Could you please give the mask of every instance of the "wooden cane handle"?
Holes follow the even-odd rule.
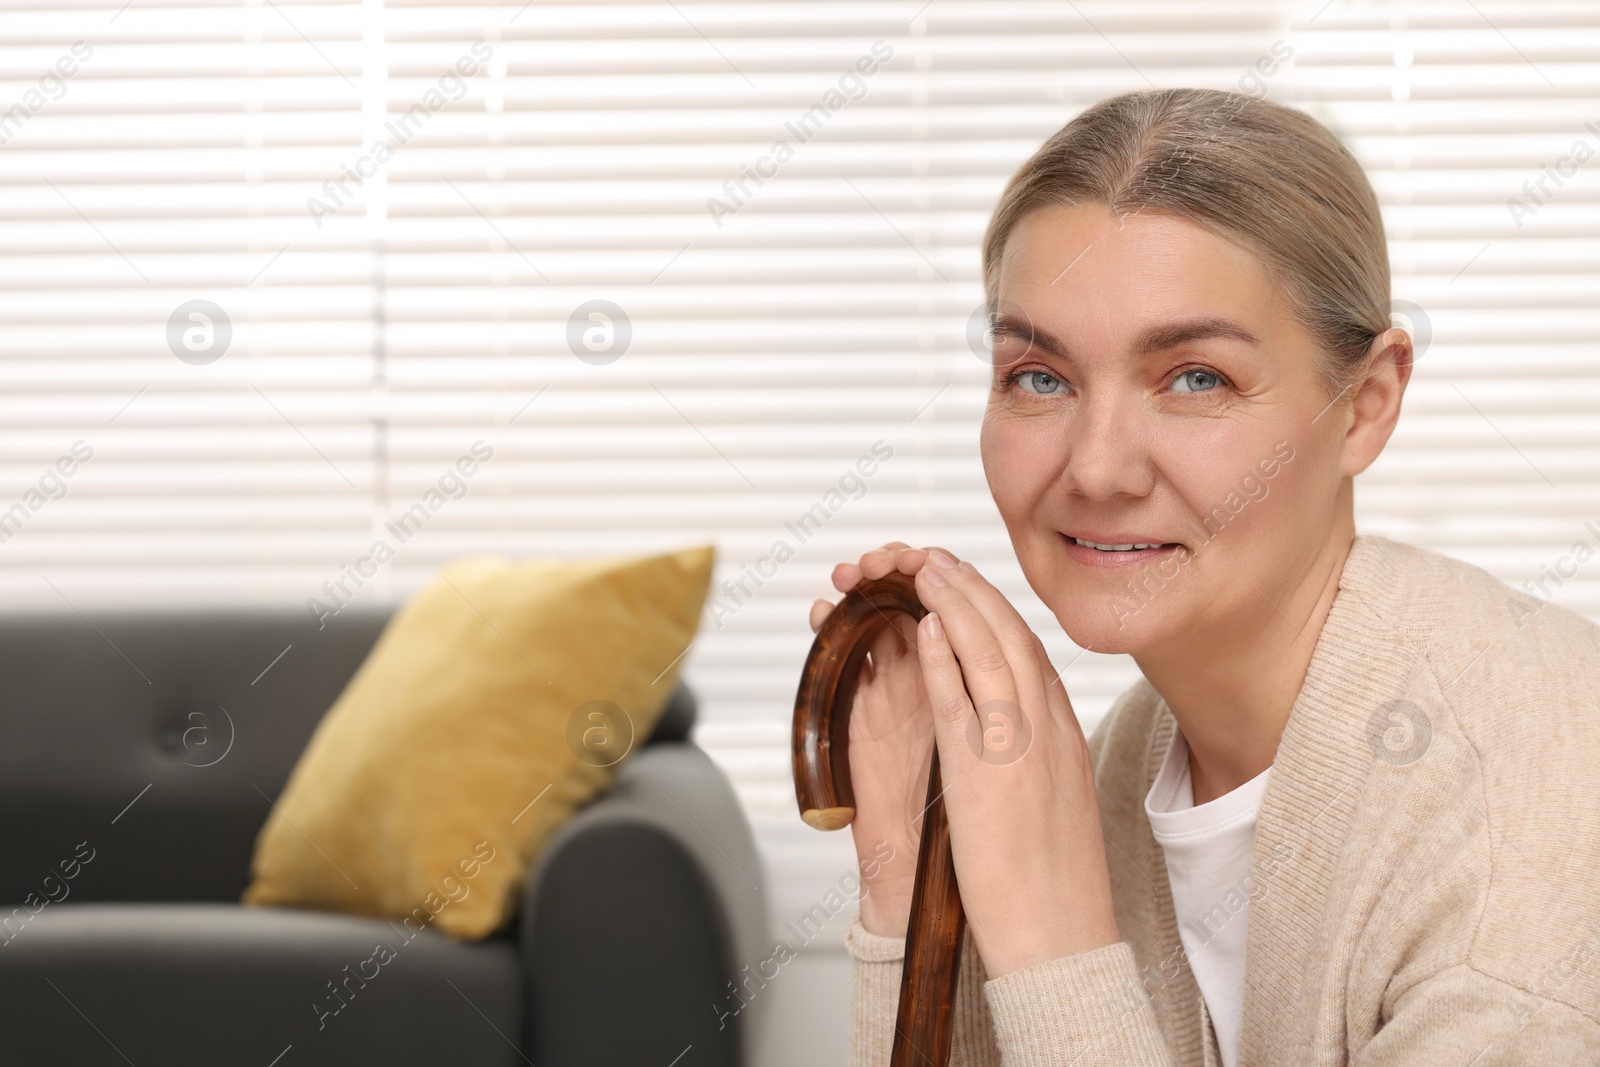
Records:
[[[836,830],[850,824],[856,812],[848,759],[849,717],[861,667],[871,643],[896,611],[919,621],[926,613],[910,576],[895,571],[882,578],[863,580],[834,607],[819,629],[808,656],[796,698],[793,728],[793,761],[797,800],[804,822],[821,830]],[[937,747],[932,755],[914,885],[890,1067],[946,1067],[950,1053],[956,980],[965,919],[959,896],[943,802]]]

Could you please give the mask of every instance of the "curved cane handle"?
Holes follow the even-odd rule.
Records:
[[[819,629],[808,656],[796,698],[793,731],[793,759],[797,801],[805,823],[821,830],[837,830],[851,823],[856,812],[848,759],[849,717],[859,673],[871,642],[897,611],[919,621],[927,613],[916,594],[912,577],[894,571],[881,579],[863,580],[834,607]],[[936,746],[931,762],[909,922],[891,1067],[945,1067],[949,1058],[956,979],[965,920],[956,882]]]

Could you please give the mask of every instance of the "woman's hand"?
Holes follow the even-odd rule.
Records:
[[[916,629],[922,678],[930,698],[955,867],[964,909],[987,974],[991,979],[1031,965],[1112,944],[1121,939],[1114,917],[1105,847],[1086,741],[1064,689],[1039,640],[1004,596],[967,563],[936,551],[915,577],[918,596],[930,613]]]
[[[896,611],[868,648],[868,658],[859,675],[851,711],[848,744],[851,780],[857,808],[851,827],[862,874],[861,921],[868,933],[903,938],[907,930],[933,741],[932,715],[917,649],[916,625],[910,617]],[[833,585],[842,592],[850,592],[862,578],[878,579],[895,570],[914,576],[924,565],[928,551],[893,542],[864,553],[857,564],[839,563],[832,572]],[[819,598],[812,606],[809,621],[815,632],[835,606]]]

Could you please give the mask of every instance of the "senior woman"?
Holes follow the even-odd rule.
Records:
[[[867,880],[846,940],[853,958],[852,1065],[888,1064],[930,749],[938,744],[956,872],[968,921],[955,1005],[952,1065],[1455,1065],[1600,1063],[1600,627],[1442,554],[1354,530],[1352,483],[1390,439],[1413,364],[1408,333],[1390,326],[1389,267],[1379,208],[1364,172],[1330,132],[1303,112],[1235,93],[1170,88],[1115,96],[1087,109],[1044,143],[1007,184],[983,242],[983,282],[994,317],[992,385],[980,435],[984,472],[1026,578],[1075,644],[1132,656],[1142,674],[1086,740],[1044,648],[1013,607],[976,569],[943,550],[891,543],[833,571],[839,591],[894,569],[912,575],[929,614],[918,626],[902,615],[873,645],[851,715],[849,753],[858,810],[851,829]],[[821,599],[810,610],[814,629],[833,607]]]

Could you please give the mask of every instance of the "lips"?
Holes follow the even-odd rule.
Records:
[[[1061,533],[1062,538],[1069,555],[1080,563],[1091,566],[1132,566],[1160,558],[1180,547],[1180,543],[1162,541],[1158,536],[1127,532],[1091,537],[1083,534]]]
[[[1164,547],[1168,543],[1158,541],[1146,542],[1106,543],[1098,543],[1082,539],[1074,539],[1081,545],[1103,551],[1132,551]]]

